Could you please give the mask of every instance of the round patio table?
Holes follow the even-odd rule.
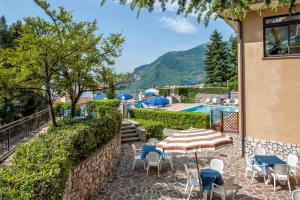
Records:
[[[218,185],[222,185],[223,184],[223,180],[221,175],[220,172],[217,171],[213,169],[207,168],[200,170],[200,175],[202,182],[202,188],[204,192],[204,199],[207,199],[207,194],[212,188],[212,184],[214,183]]]

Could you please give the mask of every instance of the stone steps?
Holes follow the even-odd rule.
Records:
[[[131,123],[125,122],[127,123],[122,123],[121,134],[121,139],[122,143],[129,143],[136,142],[140,141],[139,135],[137,131],[136,125],[135,125]]]

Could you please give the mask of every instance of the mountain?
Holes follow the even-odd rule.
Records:
[[[202,44],[194,48],[184,51],[176,51],[167,53],[161,56],[150,64],[143,65],[134,69],[134,79],[130,85],[128,89],[136,90],[137,89],[145,89],[150,88],[153,84],[157,87],[168,85],[182,85],[188,82],[196,83],[200,83],[205,81],[204,59],[205,56],[206,44]]]

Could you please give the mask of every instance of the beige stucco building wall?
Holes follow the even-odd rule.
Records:
[[[300,58],[264,58],[263,49],[263,17],[284,14],[288,14],[287,9],[281,9],[274,13],[265,13],[261,16],[255,11],[250,12],[243,23],[245,75],[245,98],[246,136],[251,137],[286,142],[296,144],[300,144]],[[297,6],[297,11],[300,12],[300,6]]]

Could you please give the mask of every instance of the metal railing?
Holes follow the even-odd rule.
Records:
[[[42,111],[41,111],[32,115],[28,116],[0,127],[0,158],[1,158],[8,154],[12,151],[19,145],[27,139],[32,136],[42,128],[46,126],[50,119],[49,110],[47,109]]]

